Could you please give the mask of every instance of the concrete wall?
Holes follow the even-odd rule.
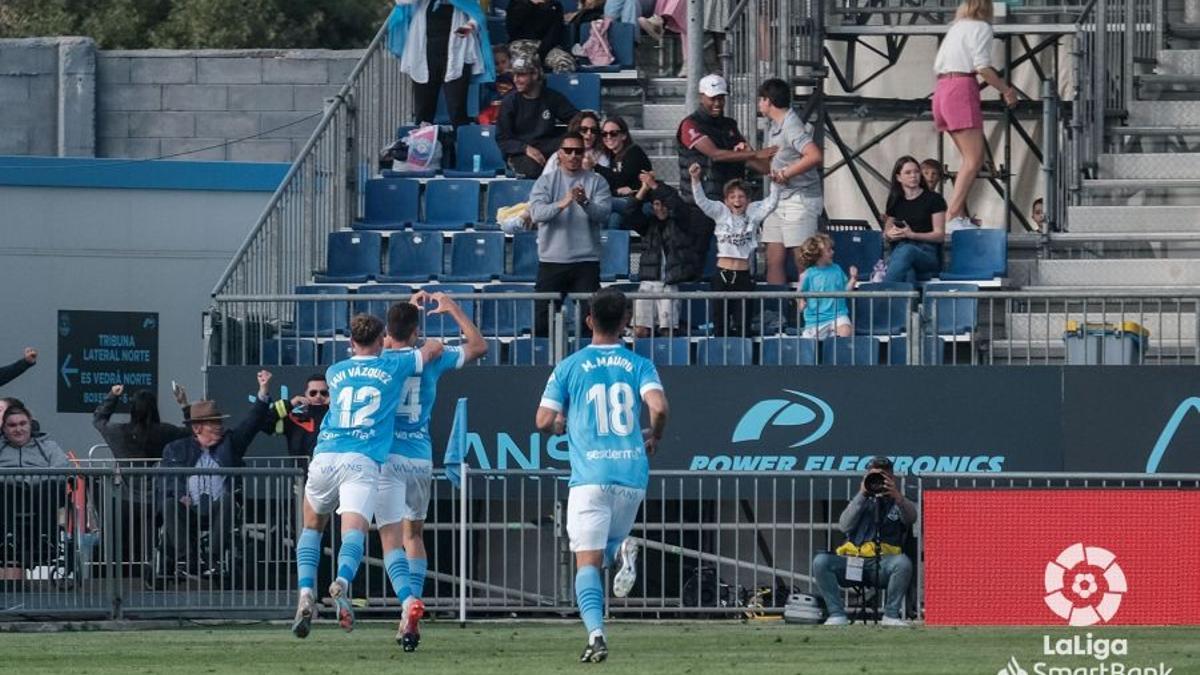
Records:
[[[0,154],[71,156],[92,156],[95,142],[95,44],[90,38],[63,37],[59,38],[0,39]]]
[[[187,153],[185,160],[292,161],[317,125],[324,99],[336,94],[361,56],[361,51],[226,51],[212,50],[190,51],[100,51],[97,60],[97,156],[143,158]],[[231,142],[253,135],[257,138]]]

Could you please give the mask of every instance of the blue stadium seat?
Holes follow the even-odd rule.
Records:
[[[639,339],[634,342],[634,352],[650,360],[657,365],[682,366],[691,365],[690,344],[689,338],[684,337],[677,337],[673,338],[649,338]]]
[[[579,70],[586,72],[617,72],[621,70],[633,68],[635,63],[636,39],[638,27],[633,24],[615,21],[610,24],[606,35],[614,57],[614,64],[607,66],[600,66],[580,65]],[[581,28],[579,40],[580,44],[584,43],[590,35],[590,23],[585,23]]]
[[[498,339],[492,338],[485,338],[488,348],[487,352],[474,363],[481,366],[496,366],[501,365],[501,343]]]
[[[816,365],[818,361],[818,344],[815,339],[798,337],[772,337],[762,339],[760,361],[761,365],[780,366]]]
[[[484,220],[479,227],[489,229],[497,229],[496,214],[500,208],[528,201],[532,186],[534,181],[526,179],[515,179],[513,180],[496,180],[488,183]]]
[[[821,350],[821,365],[877,365],[879,361],[880,343],[873,337],[860,335],[847,338],[835,337],[822,339]]]
[[[444,247],[443,237],[438,233],[410,232],[397,232],[390,235],[387,262],[387,274],[377,276],[378,281],[390,283],[421,283],[436,279],[442,274]]]
[[[261,365],[266,366],[293,366],[316,365],[316,344],[315,340],[304,338],[282,338],[265,341],[262,345]]]
[[[534,300],[503,300],[492,296],[496,294],[517,293],[533,293],[535,287],[531,284],[499,283],[484,286],[479,300],[481,320],[479,326],[482,333],[490,337],[515,337],[532,331],[534,320]]]
[[[422,332],[429,337],[458,337],[461,333],[455,321],[446,314],[431,314],[424,312],[425,324]],[[469,284],[431,284],[420,288],[430,294],[440,292],[452,295],[460,296],[464,295],[473,296],[475,288]],[[475,321],[476,311],[474,299],[460,297],[455,300],[462,308],[465,315],[473,321]],[[432,304],[426,308],[433,308]]]
[[[439,91],[434,123],[440,125],[451,125],[451,120],[449,114],[445,97],[445,91],[443,87]],[[467,111],[467,115],[472,120],[478,117],[480,110],[479,86],[468,86]]]
[[[697,363],[701,365],[714,366],[737,366],[753,364],[753,344],[751,338],[729,337],[711,337],[700,341],[698,345]]]
[[[944,361],[944,354],[945,344],[936,336],[931,335],[926,337],[925,342],[922,348],[921,361],[923,365],[941,365]],[[908,337],[894,337],[889,340],[886,346],[887,350],[887,364],[892,365],[908,365]]]
[[[696,298],[681,301],[679,309],[681,322],[687,325],[692,334],[703,333],[710,323],[709,308],[709,300]],[[685,282],[678,285],[680,293],[706,292],[711,290],[709,283],[693,282]]]
[[[978,299],[974,298],[926,298],[922,305],[923,318],[928,322],[936,322],[933,326],[937,335],[966,335],[976,331]],[[963,292],[974,292],[979,290],[977,285],[968,283],[930,282],[924,287],[924,292],[948,293]]]
[[[339,332],[344,333],[348,332],[349,314],[349,301],[317,301],[297,301],[295,329],[292,333],[304,337],[331,336]],[[345,295],[350,293],[350,289],[344,286],[323,285],[319,286],[297,286],[295,292],[300,295]]]
[[[498,278],[504,271],[504,234],[497,232],[462,232],[452,235],[449,274],[443,275],[442,280],[452,282],[486,282]]]
[[[413,293],[413,289],[410,285],[398,284],[387,284],[381,283],[360,286],[356,294],[365,295],[390,295],[394,298],[390,300],[356,300],[351,303],[352,314],[369,313],[386,321],[387,311],[393,302],[408,300]]]
[[[536,280],[538,264],[537,233],[533,231],[516,233],[513,237],[512,246],[512,272],[501,276],[502,281],[527,282],[532,282]]]
[[[360,221],[355,221],[352,225],[352,229],[385,230],[402,230],[418,219],[420,183],[416,180],[403,178],[383,178],[367,180],[365,189],[364,218]]]
[[[856,335],[877,337],[901,335],[907,332],[908,312],[910,300],[905,298],[871,298],[854,295],[851,310],[851,317]],[[860,283],[858,290],[864,293],[872,291],[913,291],[913,285],[901,282]]]
[[[325,273],[315,275],[315,280],[319,283],[364,283],[381,273],[381,235],[376,232],[343,231],[329,233],[327,239],[327,264]]]
[[[505,161],[495,139],[496,127],[489,125],[477,125],[473,124],[459,127],[456,132],[456,168],[444,170],[442,174],[448,178],[489,178],[505,172]],[[474,172],[474,158],[477,154],[480,158],[480,172]],[[478,87],[472,87],[473,92]]]
[[[552,355],[548,338],[519,338],[510,344],[509,364],[514,365],[550,365]]]
[[[334,339],[321,342],[318,356],[320,365],[328,366],[340,361],[347,359],[351,356],[349,340],[341,339]]]
[[[424,201],[425,207],[424,221],[413,223],[413,230],[436,231],[460,231],[473,226],[479,221],[478,217],[480,194],[480,184],[477,180],[467,179],[430,180],[426,185]]]
[[[954,281],[991,280],[995,278],[1004,278],[1007,274],[1007,234],[1004,230],[979,228],[959,230],[951,234],[951,259],[949,269],[937,276],[943,281]]]
[[[601,111],[601,79],[598,73],[580,73],[551,73],[546,76],[546,83],[549,88],[564,95],[576,109]]]
[[[851,266],[856,266],[858,270],[858,280],[864,280],[869,279],[875,265],[883,257],[883,239],[882,232],[877,230],[858,230],[856,231],[835,231],[829,233],[834,243],[834,261],[848,274]]]
[[[612,281],[619,277],[628,278],[630,271],[630,232],[625,230],[602,230],[600,234],[602,249],[600,268],[601,281]]]

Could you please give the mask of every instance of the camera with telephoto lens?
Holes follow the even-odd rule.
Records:
[[[864,480],[864,487],[869,494],[877,496],[887,493],[886,481],[887,475],[881,470],[873,470],[866,474]]]

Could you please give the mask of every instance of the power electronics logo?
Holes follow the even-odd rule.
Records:
[[[1158,472],[1159,467],[1178,430],[1188,413],[1194,411],[1200,412],[1200,397],[1189,397],[1179,404],[1161,432],[1148,458],[1145,470],[1147,474]]]
[[[1128,589],[1125,576],[1113,553],[1103,548],[1076,543],[1063,550],[1056,559],[1047,563],[1044,574],[1045,594],[1044,600],[1050,610],[1073,626],[1088,626],[1098,623],[1111,621],[1119,609],[1123,595]]]
[[[824,437],[832,427],[834,420],[834,412],[826,402],[816,396],[792,390],[784,390],[786,394],[791,394],[796,399],[769,399],[758,402],[745,413],[739,421],[734,430],[731,441],[735,443],[761,440],[764,430],[769,426],[782,427],[810,427],[811,431],[788,447],[794,448],[810,444]]]

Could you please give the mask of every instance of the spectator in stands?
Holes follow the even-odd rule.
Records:
[[[607,222],[611,209],[611,196],[607,183],[595,172],[582,167],[586,144],[579,133],[569,133],[562,140],[559,150],[559,171],[542,175],[534,182],[529,199],[531,218],[538,226],[538,252],[539,262],[535,292],[590,293],[600,289],[600,230]],[[547,335],[548,319],[547,308],[543,305],[537,312],[535,331],[539,335]]]
[[[467,108],[469,88],[495,79],[495,68],[485,15],[477,0],[396,0],[396,6],[388,19],[388,47],[401,61],[401,70],[412,78],[415,115],[417,123],[431,123],[435,121],[439,93],[444,90],[447,110],[452,125],[456,127],[470,123]]]
[[[805,240],[800,248],[802,259],[801,273],[796,289],[802,293],[821,292],[840,292],[853,290],[858,271],[854,265],[850,267],[848,274],[834,260],[834,243],[831,237],[825,234],[816,234]],[[821,339],[828,337],[852,337],[853,329],[847,302],[844,298],[816,298],[809,300],[802,298],[798,302],[799,308],[803,313],[805,326],[801,337]]]
[[[37,363],[38,351],[31,347],[26,347],[22,358],[6,366],[0,367],[0,387],[15,379]]]
[[[780,200],[775,212],[763,223],[762,241],[766,244],[767,283],[780,285],[787,284],[786,257],[792,254],[799,270],[804,269],[800,248],[803,243],[817,232],[820,217],[824,210],[821,170],[823,151],[814,140],[811,127],[802,121],[792,107],[791,89],[783,80],[774,78],[764,81],[758,91],[758,111],[769,121],[764,144],[778,149],[770,164],[772,181],[779,186]]]
[[[1034,230],[1038,232],[1046,232],[1045,224],[1046,218],[1044,208],[1044,200],[1040,197],[1034,200],[1031,210],[1031,220]]]
[[[510,67],[511,63],[511,59],[507,44],[497,44],[492,46],[493,59],[495,66],[495,71],[497,76],[511,74]]]
[[[603,18],[604,14],[605,0],[579,0],[577,11],[565,13],[564,18],[565,23],[572,26],[577,36],[581,26],[594,20]]]
[[[724,116],[728,87],[724,77],[713,74],[703,77],[699,84],[700,106],[680,123],[676,133],[677,151],[681,178],[680,195],[688,206],[689,227],[702,234],[700,255],[705,257],[715,225],[696,205],[692,197],[693,191],[688,175],[691,164],[699,164],[702,169],[701,183],[708,200],[719,201],[724,199],[723,187],[731,180],[744,178],[747,165],[762,174],[769,173],[769,163],[776,151],[775,147],[756,151],[751,149],[739,129],[735,120]]]
[[[515,90],[503,98],[497,127],[497,142],[510,167],[519,177],[536,178],[541,175],[548,158],[559,146],[560,135],[556,123],[570,121],[578,112],[565,96],[545,86],[539,65],[529,59],[517,56],[512,63]]]
[[[491,99],[484,103],[477,120],[480,125],[496,125],[498,121],[502,107],[502,100],[514,89],[513,77],[511,73],[498,74],[496,80],[492,85]]]
[[[8,405],[4,411],[2,419],[3,429],[3,438],[0,444],[0,468],[32,468],[65,467],[70,465],[67,455],[55,441],[45,438],[45,434],[35,431],[35,424],[32,414],[22,405]],[[37,483],[42,482],[43,477],[35,476],[25,476],[22,480],[28,483]]]
[[[93,424],[116,459],[160,459],[165,446],[174,441],[189,437],[192,432],[186,427],[161,422],[155,394],[149,390],[138,390],[130,398],[130,420],[126,423],[110,423],[111,418],[124,393],[124,385],[113,385],[109,394],[93,413]],[[175,393],[177,404],[182,407],[185,421],[187,414],[187,403],[186,392],[181,388],[176,388]]]
[[[715,222],[715,235],[717,242],[717,272],[711,280],[711,290],[715,292],[747,292],[755,290],[751,269],[751,258],[756,255],[760,225],[775,210],[779,197],[779,187],[773,185],[767,199],[750,203],[748,186],[740,179],[731,180],[723,187],[724,199],[723,203],[707,199],[701,178],[704,171],[699,164],[692,164],[688,171],[692,184],[693,198],[698,207]],[[744,321],[744,301],[715,300],[710,314],[713,318],[715,333],[718,337],[750,335]]]
[[[574,72],[576,59],[562,48],[564,33],[564,12],[562,4],[557,0],[512,0],[509,4],[506,17],[506,26],[509,38],[509,50],[514,62],[522,59],[546,68],[552,72]]]
[[[886,208],[884,238],[892,244],[885,280],[914,283],[920,275],[929,275],[941,270],[941,243],[944,239],[947,205],[941,195],[928,189],[923,179],[920,166],[915,158],[903,155],[894,165]]]
[[[842,597],[841,587],[849,584],[846,572],[849,558],[864,558],[861,581],[871,586],[878,584],[886,587],[886,601],[882,626],[906,626],[900,612],[913,572],[912,562],[902,551],[909,529],[917,519],[917,509],[897,488],[891,460],[885,457],[876,457],[871,460],[859,491],[839,516],[838,526],[848,540],[833,553],[818,553],[813,562],[813,573],[829,613],[824,625],[837,626],[849,624]],[[877,534],[882,555],[876,549]]]
[[[162,497],[165,555],[175,561],[181,572],[189,572],[188,559],[194,565],[203,563],[206,572],[215,572],[223,557],[225,529],[230,516],[230,487],[225,476],[210,474],[196,474],[185,477],[169,477],[162,484]],[[214,401],[204,400],[192,403],[189,409],[188,420],[192,433],[191,437],[177,440],[167,445],[163,450],[162,467],[192,467],[206,469],[242,466],[245,453],[257,432],[264,427],[270,417],[268,386],[272,375],[264,370],[257,375],[259,387],[256,400],[246,417],[232,430],[226,430],[222,421],[229,416],[222,414]],[[195,539],[191,541],[181,540],[181,534],[196,538],[206,528],[209,532],[209,555],[204,560],[192,559],[190,555]]]
[[[600,121],[597,113],[590,110],[585,110],[577,113],[569,122],[567,128],[567,133],[578,133],[585,141],[585,151],[582,161],[582,168],[596,171],[603,176],[602,169],[609,166],[609,158],[603,151],[599,142],[600,134]],[[543,169],[542,174],[559,170],[558,152],[550,154]]]
[[[940,193],[942,183],[944,179],[944,170],[942,164],[933,158],[928,158],[919,163],[924,184],[927,190]]]
[[[621,227],[621,221],[632,197],[641,187],[640,175],[653,169],[649,158],[643,150],[632,140],[627,122],[619,116],[610,116],[604,120],[600,133],[605,161],[597,170],[606,180],[614,197],[613,202],[613,214],[609,222],[609,227],[615,229]]]
[[[65,490],[65,477],[46,475],[27,475],[3,483],[4,505],[2,509],[4,533],[13,533],[18,551],[17,560],[28,567],[47,563],[53,556],[57,540],[57,511],[64,504]],[[56,442],[35,431],[36,425],[30,412],[18,401],[7,406],[0,421],[3,438],[0,442],[0,470],[14,468],[62,468],[71,466],[68,456]]]
[[[949,133],[963,160],[954,183],[954,190],[946,212],[946,221],[952,230],[973,226],[965,212],[968,195],[983,162],[985,145],[980,97],[976,74],[1000,92],[1005,103],[1011,107],[1018,101],[1016,90],[1005,82],[991,65],[993,3],[989,0],[965,0],[958,8],[956,16],[938,50],[934,65],[937,81],[932,102],[934,122],[937,131]]]
[[[677,293],[679,283],[699,281],[703,270],[703,259],[698,252],[701,247],[695,240],[695,235],[689,228],[685,205],[676,190],[665,184],[658,182],[653,171],[645,171],[640,176],[639,190],[634,194],[625,214],[625,223],[640,234],[643,249],[640,259],[638,293]],[[636,338],[650,337],[656,324],[661,334],[668,335],[678,326],[677,300],[634,300],[633,327]]]
[[[323,373],[316,373],[308,377],[303,395],[293,396],[290,401],[278,400],[271,405],[271,414],[266,427],[266,433],[280,434],[285,437],[289,456],[310,459],[317,441],[323,419],[329,409],[329,388]]]

